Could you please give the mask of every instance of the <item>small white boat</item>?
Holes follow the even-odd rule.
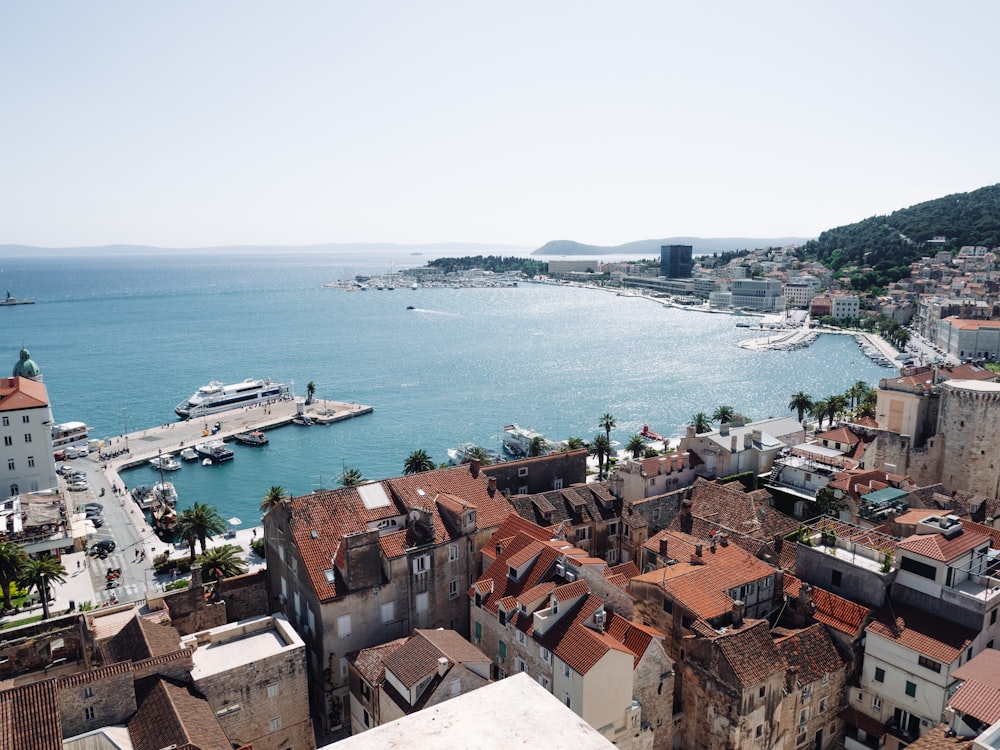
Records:
[[[198,459],[198,453],[191,447],[187,447],[180,451],[180,457],[186,461],[193,461]]]
[[[181,468],[181,464],[170,453],[165,453],[159,455],[152,459],[148,462],[156,469],[164,471],[174,471]]]
[[[201,462],[203,466],[211,466],[213,462],[210,458],[204,458]]]

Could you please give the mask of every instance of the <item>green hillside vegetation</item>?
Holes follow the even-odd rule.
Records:
[[[525,258],[496,256],[492,255],[486,256],[478,255],[453,258],[440,258],[428,261],[427,266],[437,268],[446,273],[477,268],[496,273],[511,271],[519,271],[530,277],[539,274],[547,273],[548,263]]]
[[[1000,184],[965,193],[954,194],[896,211],[886,216],[875,216],[857,223],[827,230],[799,250],[800,257],[821,261],[836,273],[848,276],[854,289],[860,291],[874,291],[909,275],[909,264],[923,256],[942,250],[955,251],[965,245],[981,245],[991,247],[1000,245]],[[945,237],[944,245],[926,245],[927,241],[936,237]]]

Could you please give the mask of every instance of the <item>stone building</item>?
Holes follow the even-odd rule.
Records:
[[[586,468],[587,448],[574,450],[558,451],[544,455],[482,466],[482,472],[495,479],[497,489],[506,494],[536,494],[587,482]]]
[[[263,520],[272,608],[285,614],[307,645],[313,714],[325,732],[348,726],[349,653],[405,636],[415,628],[446,628],[468,634],[468,602],[464,594],[478,574],[479,550],[513,509],[497,486],[497,482],[473,463],[292,498],[271,509]]]
[[[784,448],[805,442],[805,429],[794,417],[769,419],[743,424],[738,419],[734,424],[724,423],[717,430],[696,434],[693,427],[689,427],[687,436],[682,438],[679,450],[696,454],[700,462],[696,472],[700,475],[709,478],[725,477],[744,472],[759,474],[770,471],[773,461]]]
[[[660,641],[662,633],[623,617],[592,591],[587,578],[579,575],[579,569],[600,565],[600,575],[613,577],[601,560],[586,557],[586,553],[561,540],[543,541],[521,530],[511,539],[506,528],[496,532],[496,555],[470,590],[472,641],[494,661],[493,676],[498,679],[524,671],[618,747],[670,749],[673,735],[670,695],[673,690],[673,670]]]
[[[351,687],[351,731],[355,734],[428,708],[489,684],[492,661],[484,653],[452,630],[421,630],[417,629],[411,636],[356,652],[348,656]]]
[[[639,459],[627,458],[618,462],[609,475],[609,483],[612,493],[625,502],[630,502],[658,495],[662,495],[691,485],[696,477],[691,454],[685,452]]]

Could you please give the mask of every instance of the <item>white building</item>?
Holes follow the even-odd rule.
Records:
[[[816,277],[809,275],[805,275],[792,278],[785,283],[783,291],[786,301],[787,307],[804,308],[808,307],[809,302],[816,293],[820,285],[820,281]]]
[[[747,309],[764,312],[779,312],[785,310],[785,298],[782,293],[782,285],[779,280],[766,278],[752,278],[748,279],[734,279],[732,283],[732,308]]]
[[[851,320],[859,318],[860,312],[860,301],[858,296],[847,294],[836,294],[831,296],[832,306],[832,316],[839,321]]]
[[[58,487],[51,445],[51,427],[53,420],[45,386],[41,382],[23,377],[0,378],[0,438],[3,444],[3,451],[0,455],[0,499],[27,492],[33,492]]]

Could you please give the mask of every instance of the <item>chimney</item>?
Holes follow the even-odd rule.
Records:
[[[684,469],[690,468],[690,453],[687,451],[685,451],[680,454],[682,458]]]
[[[732,613],[732,625],[737,628],[742,627],[745,608],[745,603],[741,600],[736,600],[733,602]]]
[[[668,539],[664,537],[659,540],[659,554],[662,556],[668,556]]]
[[[190,586],[191,590],[201,589],[203,586],[203,581],[202,564],[196,564],[190,567],[191,578],[191,582]]]
[[[735,453],[737,451],[738,441],[738,435],[731,435],[731,452]]]
[[[438,660],[438,676],[443,677],[447,671],[449,664],[449,660],[445,657],[441,656]]]
[[[490,497],[493,497],[496,492],[497,482],[496,478],[491,475],[488,479],[488,485],[487,490]]]
[[[773,540],[774,548],[776,553],[780,554],[783,548],[783,537],[779,534],[773,534]]]
[[[718,535],[720,545],[723,547],[728,547],[728,533],[723,532]]]
[[[693,425],[688,425],[686,431],[686,438],[692,438],[696,436],[695,429]]]
[[[659,468],[658,470],[660,474],[668,473],[669,469],[667,467],[667,463],[668,459],[664,456],[661,456],[658,462]]]
[[[474,458],[469,461],[470,472],[474,478],[478,478],[480,472],[481,464],[479,459]]]
[[[800,588],[797,604],[797,609],[803,614],[811,616],[814,610],[814,606],[812,602],[812,595],[813,589],[811,585],[803,581]]]
[[[695,545],[695,553],[697,557],[702,557],[703,549],[703,544],[699,544],[701,543]]]
[[[749,433],[745,433],[743,443],[745,449],[748,449],[752,447],[752,435]]]
[[[720,423],[719,432],[720,436],[725,436],[729,435],[730,431],[730,424],[728,421]]]

